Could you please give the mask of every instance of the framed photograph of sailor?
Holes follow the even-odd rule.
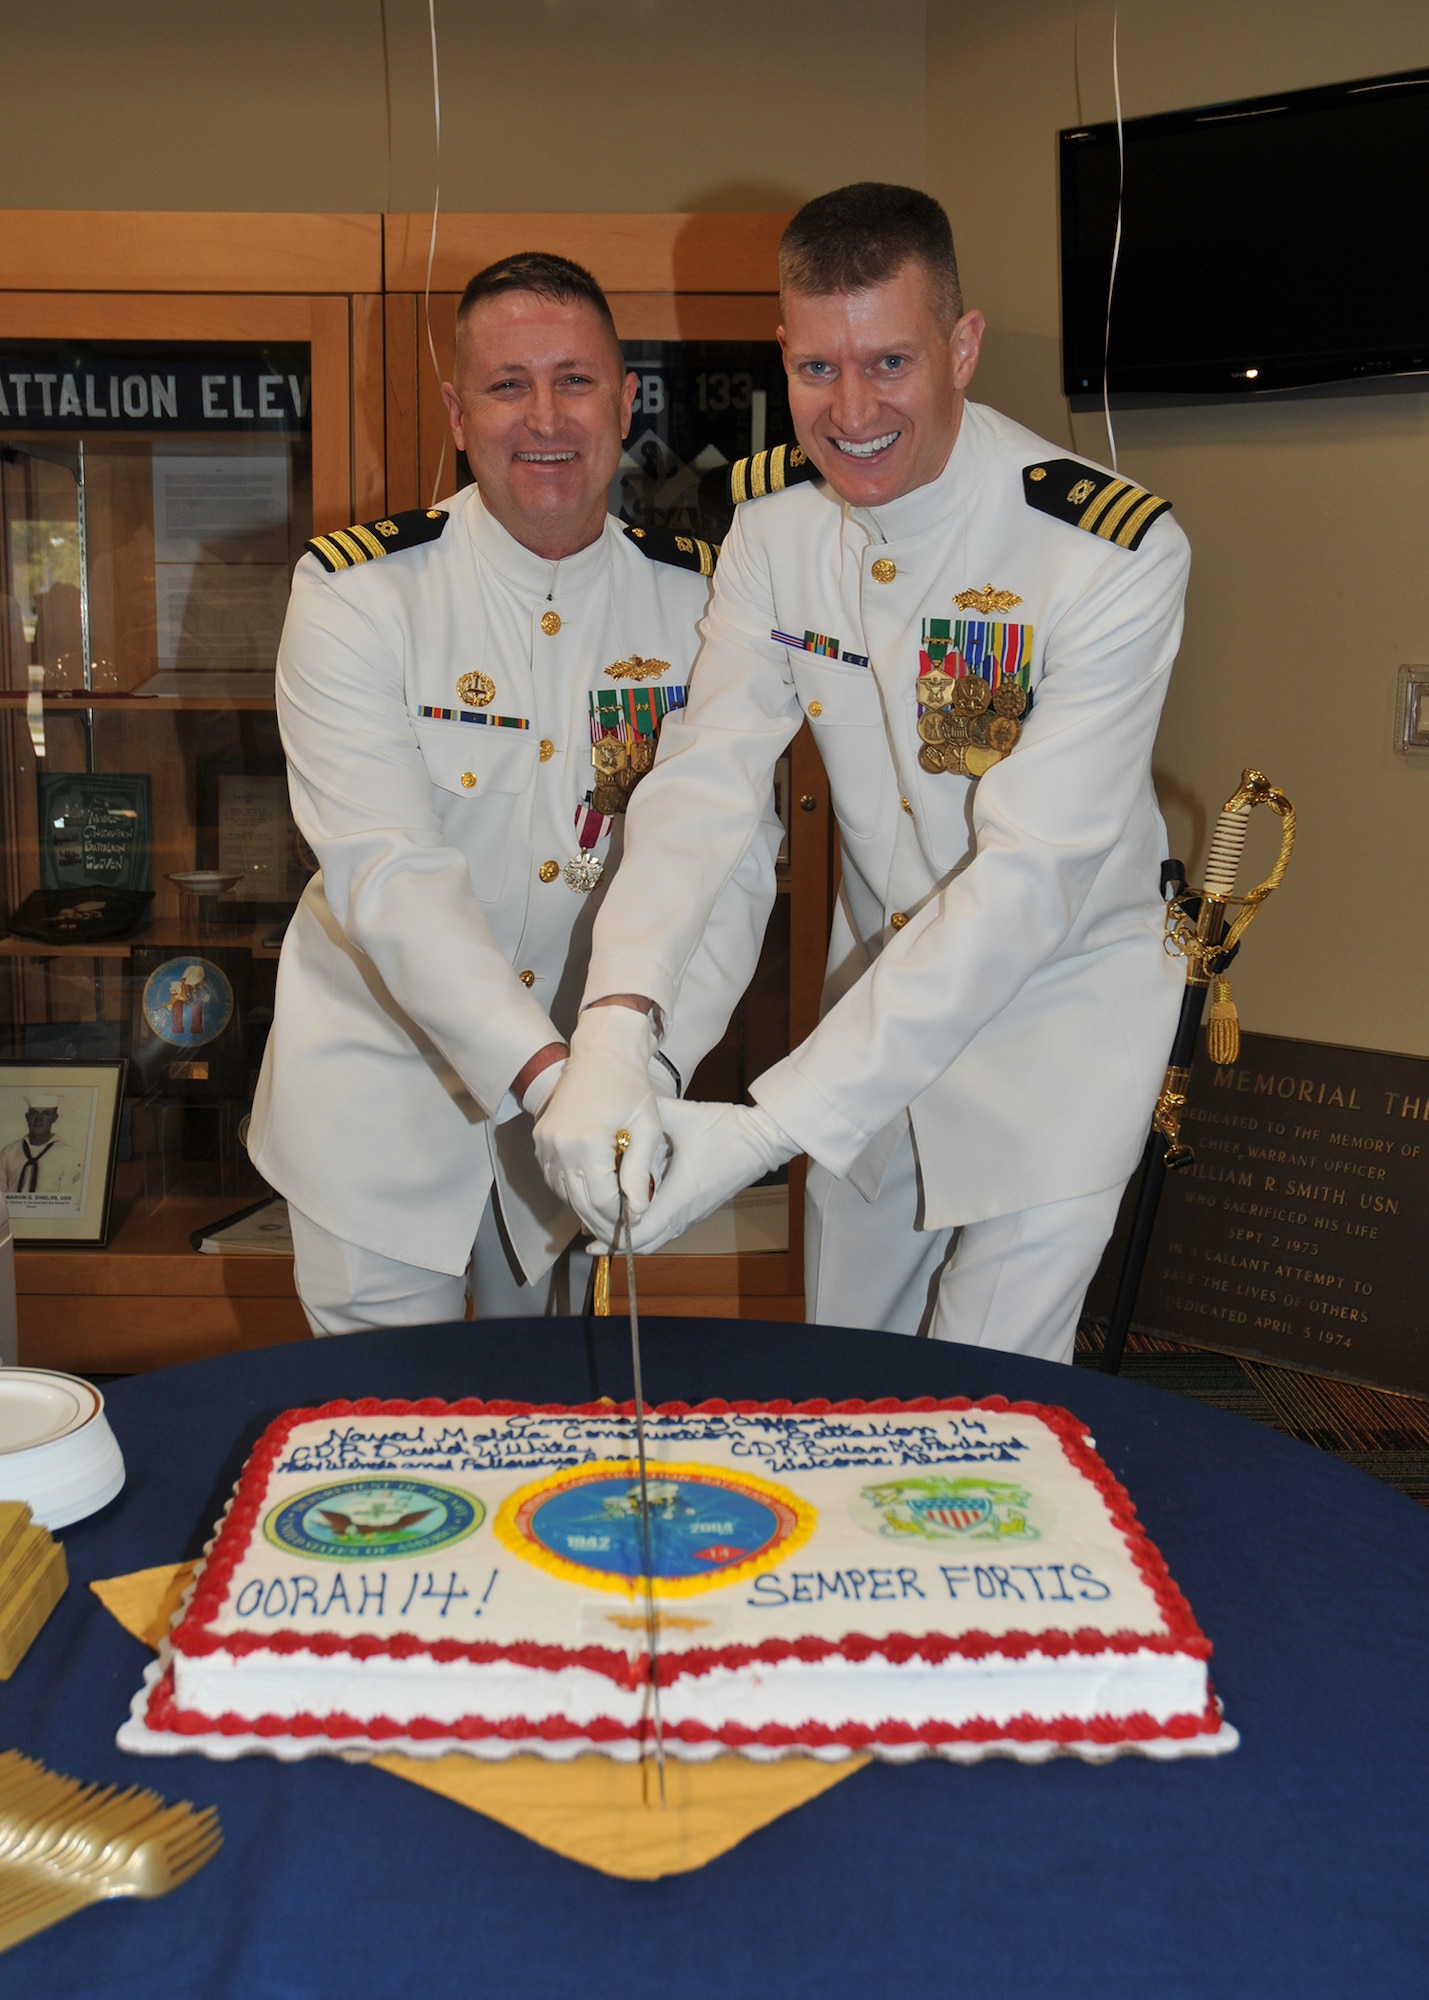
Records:
[[[41,1063],[19,1059],[0,1059],[0,1183],[15,1241],[38,1247],[69,1247],[79,1244],[102,1245],[107,1241],[126,1067],[125,1060]]]
[[[131,1089],[142,1095],[180,1096],[197,1102],[217,1102],[246,1095],[248,1085],[246,1038],[252,953],[237,947],[140,946],[131,953],[133,1004],[130,1041]]]

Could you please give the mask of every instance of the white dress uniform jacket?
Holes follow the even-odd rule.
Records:
[[[937,480],[877,510],[850,509],[823,485],[807,484],[741,506],[722,552],[692,699],[630,812],[627,861],[598,922],[586,997],[628,989],[668,1005],[699,945],[703,915],[742,861],[772,764],[806,715],[826,767],[841,833],[842,884],[828,962],[824,1018],[810,1038],[752,1086],[752,1095],[816,1161],[871,1196],[910,1109],[921,1169],[926,1229],[957,1226],[1111,1187],[1133,1170],[1167,1058],[1183,979],[1163,951],[1159,869],[1165,837],[1148,770],[1158,718],[1180,635],[1189,548],[1168,513],[1152,520],[1135,550],[1031,506],[1023,471],[1067,464],[1058,449],[987,408],[966,404],[950,462]],[[990,616],[1030,625],[1033,704],[1015,749],[977,782],[920,769],[916,685],[924,620],[969,617],[953,600],[987,586],[1021,601]],[[779,635],[825,641],[822,654],[781,643]]]
[[[576,1232],[576,1218],[547,1192],[534,1163],[528,1119],[515,1119],[509,1085],[532,1055],[573,1028],[595,912],[619,855],[620,821],[594,848],[607,873],[594,893],[571,888],[561,871],[578,849],[575,809],[592,785],[588,693],[617,685],[604,670],[633,654],[670,663],[659,685],[686,684],[708,586],[698,574],[646,558],[612,518],[598,543],[555,564],[533,554],[506,533],[470,487],[449,503],[450,520],[437,538],[331,573],[310,553],[298,563],[278,660],[277,701],[295,820],[320,862],[284,938],[275,1012],[254,1107],[249,1150],[265,1178],[326,1231],[406,1263],[454,1275],[464,1270],[493,1181],[513,1248],[534,1281]],[[770,811],[669,998],[664,1051],[685,1080],[720,1035],[753,970],[772,898],[778,827]],[[464,706],[456,683],[475,671],[495,685],[487,706]]]

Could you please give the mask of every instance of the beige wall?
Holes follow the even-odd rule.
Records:
[[[443,200],[450,210],[780,208],[851,177],[924,180],[952,212],[969,293],[992,323],[978,393],[1046,435],[1098,459],[1108,452],[1100,419],[1070,416],[1058,382],[1056,130],[1112,113],[1109,0],[438,0],[444,99]],[[1429,659],[1429,393],[1124,413],[1117,426],[1123,469],[1171,498],[1196,550],[1186,635],[1156,763],[1176,850],[1199,862],[1208,821],[1247,761],[1258,763],[1297,800],[1304,828],[1292,880],[1257,924],[1235,984],[1251,1027],[1429,1054],[1429,872],[1423,867],[1429,775],[1389,751],[1397,666]],[[431,199],[430,73],[425,0],[348,0],[345,6],[254,0],[236,13],[174,0],[0,0],[0,186],[5,206],[419,210]],[[1129,114],[1429,63],[1429,5],[1413,0],[1121,0],[1123,109]],[[1332,246],[1335,282],[1361,282],[1350,246]]]
[[[925,0],[437,0],[443,107],[442,195],[448,209],[480,211],[784,209],[845,178],[920,179]],[[13,207],[348,210],[419,210],[431,204],[433,179],[431,64],[426,0],[249,0],[234,8],[164,0],[0,0],[0,206]]]
[[[1398,666],[1429,659],[1429,390],[1410,393],[1127,412],[1115,417],[1121,469],[1171,500],[1195,552],[1185,638],[1158,744],[1156,768],[1175,853],[1203,860],[1207,823],[1251,762],[1291,794],[1302,819],[1292,876],[1257,921],[1233,980],[1245,1024],[1259,1030],[1429,1055],[1429,771],[1390,752]],[[977,392],[1024,422],[1100,461],[1109,455],[1101,416],[1071,416],[1059,389],[1056,130],[1113,115],[1110,0],[934,0],[929,12],[928,186],[947,202],[958,237],[967,293],[992,323]],[[1122,0],[1118,43],[1125,116],[1429,64],[1429,7],[1421,0],[1295,0]],[[1374,281],[1354,268],[1352,245],[1328,246],[1326,312],[1338,284]]]

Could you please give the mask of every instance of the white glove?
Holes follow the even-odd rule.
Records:
[[[658,1250],[737,1193],[794,1156],[799,1147],[762,1108],[674,1100],[661,1106],[672,1154],[664,1177],[641,1219],[632,1216],[633,1249],[641,1255]]]
[[[539,1119],[554,1092],[566,1066],[567,1058],[561,1058],[537,1073],[525,1090],[520,1108],[534,1119]]]
[[[632,1220],[644,1213],[665,1151],[664,1133],[649,1073],[656,1040],[649,1015],[618,1003],[585,1009],[575,1026],[561,1079],[536,1123],[534,1138],[536,1157],[549,1187],[577,1213],[592,1235],[609,1245],[618,1220],[620,1188],[626,1193]],[[615,1133],[622,1128],[631,1135],[616,1184]]]

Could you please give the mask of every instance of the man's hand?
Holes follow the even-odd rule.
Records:
[[[800,1149],[762,1108],[708,1103],[672,1101],[661,1106],[665,1129],[673,1152],[660,1185],[640,1220],[631,1212],[633,1249],[642,1255],[658,1250],[734,1195],[791,1158]]]
[[[612,1241],[619,1214],[619,1192],[625,1190],[632,1220],[644,1214],[666,1149],[660,1113],[649,1075],[656,1040],[650,1014],[626,1005],[595,1005],[581,1013],[558,1085],[534,1127],[537,1160],[551,1189],[574,1209],[587,1229],[605,1245]],[[631,1135],[616,1182],[615,1133],[623,1129]]]

